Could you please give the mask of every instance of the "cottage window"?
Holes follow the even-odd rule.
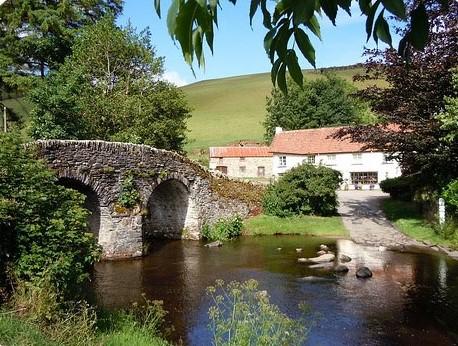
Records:
[[[360,161],[362,158],[362,154],[360,153],[354,153],[353,156],[353,160],[358,161]]]
[[[264,166],[261,166],[257,167],[257,176],[260,177],[264,177],[265,175],[265,168]]]
[[[245,161],[245,157],[240,157],[240,161],[242,162]]]
[[[281,167],[285,167],[286,165],[286,156],[279,156],[279,166]]]
[[[246,171],[246,166],[239,166],[239,172],[241,173],[245,173]]]
[[[359,185],[366,185],[377,184],[378,182],[378,172],[350,172],[352,184]]]
[[[219,157],[218,159],[218,163],[221,164],[223,163],[223,157]]]
[[[389,155],[388,154],[384,154],[383,157],[383,163],[385,164],[389,164],[393,162],[391,161],[393,160],[389,159]]]
[[[336,155],[334,154],[329,154],[331,155],[327,155],[327,160],[330,161],[335,161],[336,159]]]
[[[307,163],[310,164],[314,164],[315,162],[315,156],[313,155],[308,155],[307,158]]]

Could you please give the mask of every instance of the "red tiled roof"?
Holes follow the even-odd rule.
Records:
[[[331,136],[342,127],[334,127],[330,128],[325,128],[285,131],[276,134],[271,144],[270,151],[274,153],[301,154],[341,153],[361,152],[364,145],[365,144],[352,142],[347,139],[335,139]]]
[[[270,152],[269,147],[265,146],[259,147],[236,146],[232,147],[210,147],[209,149],[210,157],[271,157],[272,153]]]

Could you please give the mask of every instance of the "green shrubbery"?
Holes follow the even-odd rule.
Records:
[[[410,176],[401,176],[399,177],[386,179],[381,182],[380,185],[381,190],[386,193],[389,193],[392,198],[400,200],[409,201],[413,199],[418,188],[417,182],[415,178]]]
[[[118,204],[123,207],[129,209],[135,207],[138,203],[140,199],[140,195],[135,184],[134,177],[132,174],[128,174],[123,180],[121,184],[121,189],[120,194],[118,198]]]
[[[240,236],[242,230],[243,222],[240,216],[236,216],[232,218],[221,219],[212,225],[204,225],[202,229],[202,237],[207,240],[213,241],[218,240],[223,241],[232,239]]]
[[[84,196],[75,191],[56,184],[57,180],[54,174],[45,167],[43,163],[33,158],[13,136],[0,136],[0,264],[10,263],[17,279],[31,281],[38,279],[47,273],[61,293],[78,286],[88,278],[90,268],[99,256],[99,249],[92,234],[87,232],[87,211],[83,208]],[[5,268],[0,268],[3,274]]]
[[[316,166],[305,164],[293,168],[280,178],[280,180],[269,187],[266,192],[263,199],[263,207],[266,214],[282,217],[294,215],[305,215],[312,214],[325,216],[335,214],[338,203],[336,191],[341,181],[341,177],[340,173],[332,169],[322,166]]]
[[[213,303],[209,310],[210,322],[209,326],[212,332],[214,345],[256,345],[260,346],[281,345],[302,345],[308,333],[308,326],[303,319],[295,320],[282,313],[276,305],[270,303],[267,292],[258,290],[258,284],[254,279],[241,283],[235,281],[226,285],[222,280],[217,280],[214,286],[207,287],[207,294],[211,296]],[[305,311],[304,306],[300,307]]]
[[[457,213],[458,211],[458,179],[454,179],[456,180],[451,181],[445,188],[442,194],[447,204],[453,212]]]

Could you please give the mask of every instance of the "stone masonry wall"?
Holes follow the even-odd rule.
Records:
[[[212,191],[210,180],[216,178],[204,168],[184,157],[172,152],[153,148],[148,146],[100,141],[70,141],[51,140],[34,142],[39,155],[56,174],[60,178],[73,179],[89,187],[96,193],[100,207],[100,225],[98,240],[103,249],[104,258],[134,257],[142,255],[146,238],[155,232],[154,236],[160,236],[160,230],[151,224],[151,220],[158,220],[159,215],[163,215],[164,227],[162,227],[165,238],[199,239],[201,227],[206,223],[211,224],[221,218],[237,214],[243,217],[248,215],[249,207],[241,201],[224,198]],[[140,205],[132,211],[127,211],[117,207],[117,200],[120,193],[122,180],[129,175],[133,175],[141,197]],[[180,213],[174,221],[173,211]],[[158,186],[161,193],[152,194]],[[180,233],[177,227],[183,224],[183,229]],[[162,209],[162,214],[157,212]]]

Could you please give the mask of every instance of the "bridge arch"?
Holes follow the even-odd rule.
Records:
[[[159,180],[149,196],[146,205],[146,215],[144,223],[144,236],[146,240],[157,238],[161,238],[180,239],[184,237],[189,237],[189,233],[191,233],[198,228],[195,205],[190,187],[189,182],[177,176],[173,176]]]
[[[62,177],[58,179],[58,184],[63,186],[77,191],[81,193],[85,196],[84,208],[88,210],[90,214],[88,216],[87,220],[89,229],[94,235],[98,240],[100,231],[101,219],[101,212],[100,199],[97,193],[88,185],[75,178]]]

